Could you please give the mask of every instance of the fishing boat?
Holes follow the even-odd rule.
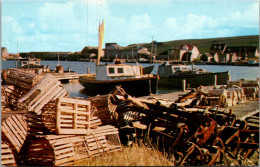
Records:
[[[137,63],[134,65],[120,64],[122,63],[114,64],[100,64],[100,58],[102,50],[102,46],[104,30],[104,22],[103,20],[99,27],[99,39],[98,56],[96,66],[96,73],[92,74],[87,74],[79,77],[79,83],[85,87],[85,92],[89,94],[89,95],[106,94],[110,93],[115,87],[120,85],[127,93],[137,97],[152,94],[156,94],[157,90],[158,80],[159,79],[158,75],[148,74],[143,74],[142,66]]]
[[[43,68],[44,66],[40,64],[40,61],[42,60],[35,58],[30,58],[26,59],[19,59],[17,62],[17,68]]]
[[[182,87],[184,79],[186,83],[186,87],[191,88],[196,88],[202,85],[204,86],[217,85],[226,85],[231,80],[231,76],[229,72],[230,71],[220,72],[213,72],[207,71],[204,69],[200,69],[192,67],[188,65],[182,64],[171,64],[168,62],[166,62],[158,66],[158,69],[157,74],[159,75],[160,79],[159,83],[157,84],[160,86],[169,87],[177,89],[183,88]]]

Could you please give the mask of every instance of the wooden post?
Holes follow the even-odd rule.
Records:
[[[87,73],[90,74],[90,67],[87,67]]]
[[[214,78],[214,86],[217,86],[217,75],[215,75]]]
[[[77,129],[77,116],[78,104],[76,103],[73,104],[73,111],[74,109],[75,113],[73,113],[73,129]]]
[[[57,99],[56,112],[56,126],[57,134],[59,134],[60,128],[60,106],[61,102],[59,98]]]
[[[182,81],[182,91],[185,92],[186,90],[186,80],[184,78]]]

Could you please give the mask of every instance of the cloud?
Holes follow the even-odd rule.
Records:
[[[223,23],[233,26],[235,26],[239,25],[241,27],[255,27],[259,26],[259,3],[257,2],[248,7],[247,10],[243,11],[239,11],[232,13],[225,18],[222,19],[226,22]]]
[[[192,10],[181,15],[179,9],[171,9],[172,5],[171,1],[162,2],[157,0],[151,2],[147,0],[137,1],[128,0],[123,2],[119,1],[93,0],[76,0],[60,1],[40,1],[30,2],[32,13],[22,7],[15,7],[20,10],[15,16],[15,12],[4,13],[2,17],[2,44],[10,46],[10,50],[16,51],[16,42],[19,41],[19,46],[23,46],[24,50],[18,49],[22,51],[78,51],[82,49],[87,45],[97,46],[98,40],[98,23],[104,17],[106,21],[104,42],[116,42],[123,46],[133,43],[138,43],[149,42],[153,39],[159,41],[164,41],[194,38],[208,38],[215,37],[234,36],[242,34],[247,35],[256,32],[259,28],[259,7],[258,2],[252,3],[248,6],[243,6],[242,10],[234,9],[232,13],[227,14],[211,15],[203,14]],[[169,10],[169,12],[159,12],[160,9]],[[33,3],[36,3],[40,7],[36,9]],[[129,10],[129,6],[133,7],[133,11]],[[155,12],[150,10],[157,7]],[[129,13],[124,12],[124,7]],[[120,7],[120,3],[125,4]]]

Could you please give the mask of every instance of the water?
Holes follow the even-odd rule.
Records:
[[[234,81],[242,78],[247,79],[254,80],[259,77],[260,72],[259,71],[259,67],[251,66],[232,66],[224,65],[196,65],[195,67],[204,69],[208,71],[215,72],[220,72],[229,71],[231,75],[231,80]],[[62,65],[64,70],[66,70],[69,68],[77,73],[83,74],[88,72],[87,71],[88,67],[90,67],[90,72],[93,73],[95,72],[95,63],[93,62],[70,61],[69,61],[60,61],[60,65]],[[77,81],[71,81],[71,82],[63,84],[65,89],[69,92],[71,97],[88,97],[86,93],[84,91],[84,87]],[[15,61],[2,61],[2,69],[15,68]],[[43,65],[49,65],[49,66],[51,70],[55,69],[55,68],[58,63],[58,61],[41,61],[42,66]],[[175,90],[168,88],[162,88],[158,87],[158,94],[171,92],[177,90]],[[153,74],[157,74],[157,69],[159,64],[152,64],[156,66],[152,72]],[[151,64],[139,64],[145,67],[146,67],[150,65]],[[129,64],[136,64],[134,63],[126,63]]]

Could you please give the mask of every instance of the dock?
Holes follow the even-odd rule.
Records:
[[[80,76],[85,75],[83,74],[74,73],[70,72],[65,72],[67,73],[49,73],[51,74],[57,78],[57,79],[61,81],[64,80],[72,80],[79,79]]]
[[[237,119],[244,120],[258,113],[259,113],[259,100],[248,100],[243,103],[232,106],[227,107],[224,109],[230,110],[228,109],[233,109],[233,114],[235,114]],[[159,100],[163,100],[171,103],[175,103],[176,101],[176,100],[190,92],[190,90],[185,90],[187,91],[178,91],[169,93],[161,94],[155,94],[148,96],[138,97],[141,99],[146,99],[153,98]]]

